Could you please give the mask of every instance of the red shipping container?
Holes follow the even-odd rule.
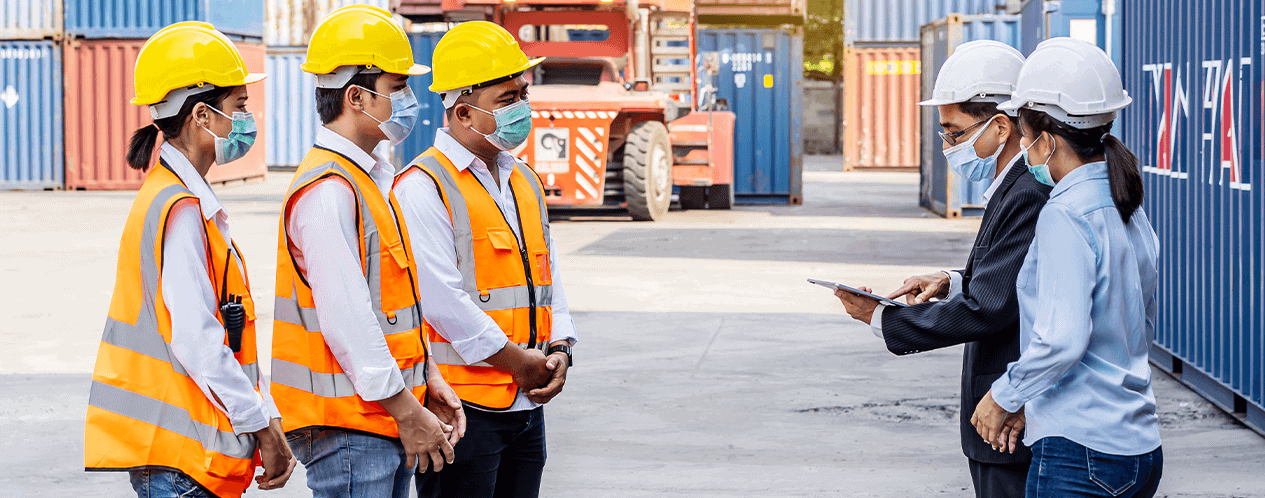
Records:
[[[921,51],[919,47],[901,47],[865,48],[857,47],[846,50],[844,70],[844,98],[843,141],[844,167],[847,172],[855,168],[893,168],[913,170],[920,166],[920,116],[917,104],[920,100]]]
[[[134,69],[136,58],[145,40],[74,40],[66,41],[64,58],[65,74],[65,121],[66,185],[67,189],[112,190],[138,189],[146,174],[127,167],[126,152],[132,133],[139,128],[152,123],[147,106],[134,106],[129,102],[134,95]],[[266,129],[265,92],[262,84],[251,87],[247,108],[254,113],[258,131],[256,142],[246,156],[227,165],[214,165],[206,178],[213,183],[256,178],[265,176]],[[263,45],[236,43],[250,72],[263,72],[265,65],[265,49]]]

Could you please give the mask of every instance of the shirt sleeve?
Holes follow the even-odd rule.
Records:
[[[299,195],[287,221],[287,227],[291,241],[302,255],[302,270],[311,286],[318,322],[327,346],[351,381],[357,394],[366,401],[377,401],[395,395],[405,388],[403,377],[386,341],[385,336],[374,312],[369,288],[360,261],[355,197],[348,185],[339,179],[329,178],[312,185]]]
[[[578,342],[577,332],[569,310],[569,305],[562,284],[558,262],[558,253],[555,249],[554,241],[550,233],[547,241],[550,257],[550,269],[553,295],[551,304],[552,318],[551,342],[567,341],[568,345],[573,346]]]
[[[507,335],[500,329],[496,322],[476,305],[464,289],[464,281],[458,268],[452,222],[448,211],[432,179],[423,172],[411,172],[403,177],[394,188],[407,227],[410,232],[410,246],[418,267],[418,289],[425,308],[424,312],[426,320],[445,339],[450,342],[458,355],[468,364],[477,363],[500,351],[508,341]]]
[[[944,271],[949,276],[950,282],[950,287],[945,300],[951,299],[963,292],[963,273],[958,271]]]
[[[872,331],[876,337],[883,339],[882,320],[883,312],[887,305],[880,302],[874,311],[870,323]]]
[[[193,202],[182,202],[173,208],[165,229],[161,277],[163,300],[171,316],[171,348],[176,359],[208,399],[228,415],[234,432],[238,435],[257,431],[267,427],[276,409],[255,390],[232,351],[225,343],[225,330],[217,318],[218,300],[209,276],[204,227],[201,212]]]
[[[1029,262],[1038,266],[1033,274],[1034,282],[1021,282],[1023,286],[1036,285],[1035,301],[1022,300],[1019,305],[1033,312],[1033,323],[1029,341],[1018,360],[1009,365],[1006,372],[992,385],[992,398],[1005,410],[1015,412],[1054,385],[1084,356],[1088,348],[1092,325],[1091,321],[1092,301],[1097,271],[1093,239],[1086,226],[1063,207],[1052,203],[1043,211],[1037,225],[1037,233],[1031,250],[1036,251],[1036,259]]]

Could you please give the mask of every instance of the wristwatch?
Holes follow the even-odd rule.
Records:
[[[566,354],[568,363],[567,362],[568,367],[572,367],[572,349],[570,345],[556,345],[550,347],[547,352],[547,356],[557,352],[562,352]]]

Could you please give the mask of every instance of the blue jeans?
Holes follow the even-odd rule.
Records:
[[[402,444],[397,440],[339,429],[302,429],[287,433],[287,439],[295,457],[305,466],[308,487],[312,490],[314,498],[408,498],[414,469],[407,466],[407,460]]]
[[[1163,462],[1162,447],[1144,455],[1128,456],[1114,455],[1098,452],[1062,437],[1047,437],[1041,439],[1031,448],[1033,455],[1026,488],[1026,498],[1067,497],[1150,498],[1155,495],[1162,472]]]
[[[160,468],[145,468],[129,471],[132,486],[139,498],[215,498],[215,496],[198,484],[190,477],[182,472],[170,469]]]
[[[418,496],[422,498],[438,496],[444,498],[538,498],[546,454],[545,430],[542,406],[531,410],[512,412],[486,412],[468,406],[464,409],[467,416],[467,432],[454,448],[454,463],[446,465],[440,473],[428,472],[417,475]]]

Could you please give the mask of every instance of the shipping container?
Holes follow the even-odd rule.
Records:
[[[1122,139],[1139,157],[1146,191],[1143,207],[1160,237],[1158,320],[1151,360],[1161,368],[1176,374],[1182,381],[1227,411],[1238,412],[1246,423],[1265,434],[1265,175],[1265,19],[1265,6],[1258,0],[1210,0],[1202,2],[1156,0],[1145,2],[1122,2],[1125,31],[1121,68],[1124,84],[1134,103],[1122,111]]]
[[[972,182],[958,175],[948,167],[938,135],[940,119],[938,107],[920,107],[921,133],[925,140],[921,144],[919,205],[942,216],[951,218],[982,216],[985,206],[983,197],[993,180]],[[1018,48],[1021,42],[1021,17],[1017,15],[994,15],[966,16],[952,15],[945,19],[935,21],[922,27],[922,59],[926,70],[922,76],[922,90],[920,101],[931,98],[936,77],[944,62],[959,44],[977,40],[994,40]]]
[[[844,55],[843,150],[845,171],[861,168],[918,168],[919,135],[918,110],[921,64],[919,47],[892,47],[888,48],[847,48]]]
[[[291,169],[297,167],[315,141],[316,128],[321,126],[315,103],[315,76],[301,70],[300,66],[305,60],[307,50],[303,47],[268,47],[266,88],[268,105],[267,113],[271,118],[269,122],[266,162],[270,168]]]
[[[0,190],[61,188],[63,184],[64,161],[63,142],[63,98],[62,55],[60,47],[55,41],[42,40],[38,41],[0,41],[0,102],[4,105],[3,116],[0,120]]]
[[[1021,51],[1026,55],[1031,53],[1040,41],[1053,37],[1071,37],[1095,44],[1106,51],[1118,67],[1121,63],[1121,49],[1123,17],[1120,13],[1120,6],[1125,0],[1024,0],[1021,5],[1023,40]]]
[[[124,38],[145,39],[164,27],[177,22],[194,20],[209,22],[221,31],[235,38],[258,43],[264,35],[264,13],[263,0],[64,0],[66,34],[71,36],[87,38]]]
[[[695,0],[695,12],[701,23],[724,23],[728,21],[740,21],[744,20],[748,23],[768,24],[785,22],[792,23],[802,22],[807,12],[807,0]]]
[[[742,204],[802,204],[802,174],[803,44],[802,33],[797,30],[777,29],[702,29],[697,32],[697,49],[700,54],[716,52],[721,63],[718,76],[714,80],[718,97],[728,102],[731,111],[736,114],[734,137],[734,180],[735,202]]]
[[[0,0],[2,7],[0,11],[0,39],[28,39],[61,38],[63,29],[63,0]]]
[[[151,123],[147,107],[131,105],[130,101],[134,94],[134,69],[136,58],[145,40],[74,40],[65,41],[65,110],[66,186],[70,189],[104,190],[137,189],[144,180],[144,173],[129,168],[126,163],[126,153],[131,134],[139,128]],[[259,131],[255,144],[243,158],[226,165],[215,165],[206,176],[211,183],[263,177],[266,170],[265,161],[268,125],[265,85],[251,85],[247,107],[253,114]],[[263,72],[265,53],[263,46],[238,43],[237,47],[251,72]]]
[[[269,47],[278,46],[303,46],[307,45],[316,26],[332,11],[347,5],[356,4],[367,4],[390,10],[391,0],[265,0],[265,9],[264,40]]]
[[[413,130],[404,142],[395,147],[393,161],[399,167],[406,165],[433,145],[436,130],[444,126],[444,108],[441,98],[429,89],[433,76],[429,74],[410,77],[408,82],[419,103],[419,115]],[[444,34],[443,32],[428,32],[424,33],[410,33],[409,38],[413,51],[414,63],[431,66],[434,48]]]
[[[876,44],[883,45],[903,44],[910,46],[918,46],[920,38],[920,26],[955,13],[966,15],[989,14],[1000,12],[1006,5],[1006,0],[846,0],[844,8],[844,26],[846,43],[850,45]]]

